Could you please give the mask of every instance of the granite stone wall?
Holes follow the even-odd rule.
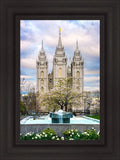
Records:
[[[20,127],[20,132],[23,134],[27,134],[25,133],[32,132],[37,133],[43,131],[41,130],[49,128],[54,129],[54,131],[58,134],[56,135],[62,136],[62,131],[64,131],[70,129],[77,129],[82,132],[86,129],[91,129],[93,126],[96,130],[96,132],[100,131],[100,125],[98,124],[21,124]]]

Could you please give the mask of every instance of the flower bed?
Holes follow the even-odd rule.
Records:
[[[40,133],[38,133],[36,134],[31,132],[24,135],[25,134],[21,134],[20,136],[20,140],[99,140],[100,138],[100,133],[95,131],[95,129],[93,128],[90,130],[86,130],[82,133],[76,129],[68,130],[67,130],[62,133],[64,135],[60,137],[61,136],[57,136],[57,135],[53,129],[48,128],[44,130]]]

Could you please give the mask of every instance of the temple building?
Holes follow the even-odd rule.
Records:
[[[64,78],[72,77],[72,83],[71,87],[75,90],[80,93],[82,93],[84,89],[84,63],[78,45],[78,40],[76,43],[76,48],[73,55],[73,59],[71,60],[69,60],[69,64],[67,64],[67,58],[65,53],[64,48],[62,44],[61,35],[61,28],[59,28],[59,36],[58,45],[57,45],[53,59],[53,67],[52,72],[48,74],[48,62],[45,51],[43,47],[43,40],[42,43],[42,47],[38,56],[38,58],[36,62],[37,76],[37,91],[40,93],[45,93],[53,89],[59,79]],[[82,106],[81,110],[83,110],[83,100],[81,100],[81,108]]]

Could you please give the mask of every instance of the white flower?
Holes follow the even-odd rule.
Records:
[[[72,138],[68,139],[71,140],[75,140]]]
[[[39,138],[41,138],[41,135],[37,134],[36,136]]]
[[[31,138],[34,139],[34,137]]]
[[[45,132],[42,133],[45,134]]]
[[[26,133],[25,136],[28,136],[29,134],[30,133]]]
[[[80,136],[77,132],[77,136],[80,137]]]
[[[69,136],[72,137],[72,135]]]
[[[49,134],[52,135],[52,133]]]
[[[53,136],[52,139],[55,139],[55,136]]]
[[[73,128],[71,131],[73,132]]]
[[[56,139],[59,140],[59,138]]]
[[[72,136],[74,133],[75,132],[72,132]]]
[[[98,136],[100,133],[100,131],[98,131],[97,134]]]
[[[61,137],[61,140],[64,140],[64,137]]]
[[[45,137],[47,137],[47,134],[45,134]]]

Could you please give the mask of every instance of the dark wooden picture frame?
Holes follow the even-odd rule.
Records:
[[[0,72],[1,78],[1,103],[0,112],[1,116],[0,123],[0,155],[2,160],[8,160],[31,159],[35,160],[40,159],[53,159],[51,160],[58,159],[73,159],[92,160],[96,159],[103,160],[119,160],[120,158],[119,149],[120,151],[120,143],[119,134],[120,130],[119,125],[119,104],[120,106],[119,97],[119,44],[120,32],[119,30],[120,26],[119,22],[120,16],[119,7],[120,9],[120,4],[118,0],[96,1],[89,0],[81,1],[74,0],[68,1],[57,1],[59,2],[45,0],[45,1],[40,0],[22,1],[15,0],[15,1],[10,0],[2,1],[1,2],[1,50],[0,54],[1,56],[0,60],[1,68]],[[31,19],[35,18],[38,19],[41,17],[41,19],[77,19],[81,18],[85,19],[86,17],[90,19],[99,19],[101,20],[100,61],[101,61],[100,66],[101,73],[100,74],[100,82],[101,86],[100,90],[101,94],[101,124],[100,128],[101,132],[101,137],[100,141],[62,142],[56,142],[54,143],[49,141],[45,142],[29,141],[25,142],[21,142],[19,139],[20,130],[19,121],[19,94],[20,62],[20,54],[15,54],[20,52],[19,42],[20,40],[18,33],[20,29],[18,24],[21,18],[26,19],[26,18]]]

